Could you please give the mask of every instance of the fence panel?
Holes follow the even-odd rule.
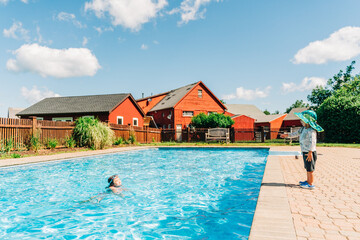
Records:
[[[0,145],[5,144],[5,140],[6,141],[12,140],[14,148],[23,148],[25,144],[29,139],[29,137],[31,133],[32,125],[32,121],[27,119],[18,119],[4,118],[0,118]]]
[[[65,139],[71,136],[76,123],[72,122],[48,121],[46,120],[38,120],[37,123],[37,127],[40,131],[40,138],[41,142],[45,143],[48,139],[55,139],[61,144],[63,144]]]

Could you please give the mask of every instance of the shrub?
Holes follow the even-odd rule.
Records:
[[[12,156],[10,157],[15,158],[21,158],[21,155],[16,153],[14,153],[10,155]]]
[[[191,125],[197,128],[214,128],[218,127],[223,128],[227,128],[231,127],[234,123],[230,116],[225,116],[227,115],[217,113],[213,113],[209,115],[203,114],[205,113],[200,113],[192,118],[191,123]]]
[[[113,143],[114,134],[112,130],[105,124],[101,122],[97,119],[86,117],[81,117],[75,121],[75,126],[73,134],[73,138],[75,139],[77,146],[84,147],[82,146],[89,147],[92,149],[103,149],[104,147]]]
[[[134,134],[131,134],[129,137],[128,142],[132,144],[136,143],[136,138]]]
[[[65,147],[68,148],[74,148],[76,143],[73,137],[72,136],[70,137],[67,136],[65,140]]]
[[[120,137],[116,139],[115,140],[113,144],[114,145],[119,145],[124,144],[124,139],[121,137]]]
[[[28,146],[27,146],[29,150],[33,150],[35,152],[39,152],[37,151],[41,149],[41,144],[39,134],[33,134],[30,139]]]
[[[55,149],[58,144],[58,141],[55,139],[47,139],[46,143],[46,147],[53,150],[54,149]]]
[[[360,142],[360,96],[353,96],[332,96],[326,99],[320,106],[317,111],[319,124],[324,128],[325,132],[325,141],[328,142],[351,143],[356,142]]]
[[[13,148],[13,143],[12,139],[7,139],[9,140],[1,140],[0,144],[1,148],[0,151],[1,152],[9,153]]]

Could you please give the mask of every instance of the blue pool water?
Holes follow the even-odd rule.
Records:
[[[226,149],[214,148],[210,149],[192,148],[180,149],[172,148],[166,149],[160,148],[70,160],[5,168],[0,168],[0,239],[175,239],[247,239],[249,234],[268,153],[268,149]],[[107,177],[118,173],[128,191],[124,191],[123,195],[105,194],[101,201],[82,202],[105,191],[107,184]]]

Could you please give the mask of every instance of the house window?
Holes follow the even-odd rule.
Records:
[[[94,119],[94,116],[90,115],[86,115],[88,116],[82,116],[85,117]]]
[[[53,120],[51,121],[57,121],[68,122],[72,122],[73,120],[73,118],[71,117],[55,117],[51,119]]]
[[[208,114],[208,115],[215,114],[217,112],[213,112],[209,111]]]
[[[171,124],[168,124],[168,129],[171,129]]]
[[[166,129],[166,125],[163,125],[163,129]]]
[[[162,117],[166,116],[164,115],[166,114],[162,113]]]
[[[124,121],[123,122],[123,117],[121,116],[117,116],[117,124],[122,125],[123,125]]]
[[[36,117],[37,120],[44,120],[44,118],[42,117]]]
[[[201,98],[202,98],[202,90],[198,90],[198,97]]]
[[[133,126],[138,126],[138,118],[133,118]]]
[[[194,113],[193,111],[183,111],[183,115],[184,117],[187,116],[191,117],[195,114]]]

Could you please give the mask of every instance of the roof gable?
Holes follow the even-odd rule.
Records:
[[[165,97],[149,111],[157,111],[165,109],[174,108],[198,85],[201,85],[204,89],[204,90],[208,91],[215,101],[219,104],[221,108],[226,109],[226,106],[223,104],[221,102],[201,81],[195,83],[187,85],[183,87],[169,91]]]
[[[198,84],[199,83],[193,83],[180,88],[169,91],[165,97],[150,110],[151,111],[156,111],[171,108],[175,107],[176,104],[191,90],[194,86]]]
[[[128,93],[124,93],[122,94],[94,95],[86,96],[60,97],[46,98],[41,101],[18,113],[17,115],[22,116],[38,115],[55,114],[85,113],[89,113],[110,112],[115,108],[123,101],[128,97],[132,95]]]

